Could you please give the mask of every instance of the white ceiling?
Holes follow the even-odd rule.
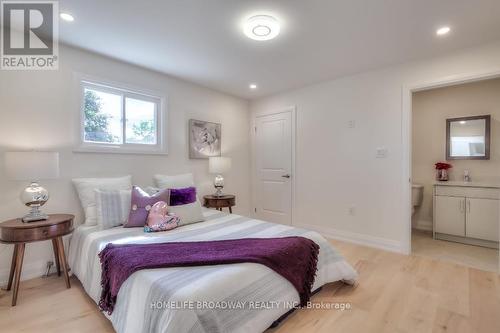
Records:
[[[500,39],[500,0],[277,0],[271,1],[241,0],[60,0],[60,10],[70,12],[75,18],[73,24],[61,21],[60,34],[63,42],[165,73],[244,98],[255,98],[333,78],[397,63],[443,54],[456,49],[465,48]],[[249,39],[242,33],[241,23],[244,18],[257,13],[274,14],[282,24],[281,34],[275,40],[260,42]],[[448,36],[439,38],[435,35],[436,28],[448,24],[453,30]],[[258,83],[258,89],[252,92],[248,87],[249,83]]]

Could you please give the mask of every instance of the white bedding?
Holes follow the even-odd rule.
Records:
[[[113,313],[108,316],[117,332],[263,332],[277,319],[290,310],[283,305],[299,301],[299,294],[289,281],[266,266],[252,263],[238,264],[141,270],[130,276],[121,287]],[[266,222],[236,215],[229,215],[213,210],[204,210],[207,221],[182,227],[167,232],[144,233],[142,228],[127,228],[119,227],[103,230],[96,226],[80,226],[74,232],[71,240],[68,259],[72,272],[76,275],[91,298],[98,304],[101,291],[100,281],[101,269],[98,254],[108,243],[150,243],[176,241],[196,241],[247,238],[262,238],[300,236],[314,240],[320,247],[318,268],[313,291],[327,283],[341,280],[351,283],[357,278],[356,272],[328,242],[316,232]],[[201,307],[203,301],[219,303],[206,303]],[[227,307],[222,310],[215,307]]]

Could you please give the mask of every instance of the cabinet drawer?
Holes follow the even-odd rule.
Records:
[[[205,198],[204,203],[204,207],[213,208],[222,208],[235,206],[235,198],[221,199],[209,199]]]
[[[30,242],[44,240],[53,238],[61,236],[68,234],[73,231],[72,224],[72,220],[65,221],[67,222],[48,226],[28,228],[1,228],[1,240],[4,242]]]
[[[461,197],[476,198],[493,199],[500,200],[500,190],[495,188],[484,188],[474,187],[452,186],[435,186],[435,194],[438,196],[448,196]]]

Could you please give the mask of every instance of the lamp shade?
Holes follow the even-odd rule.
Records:
[[[231,169],[231,159],[228,157],[210,157],[209,160],[209,172],[213,174],[223,174],[227,172]]]
[[[59,153],[55,152],[7,152],[5,155],[5,167],[7,175],[11,180],[34,181],[49,179],[54,179],[59,177]]]

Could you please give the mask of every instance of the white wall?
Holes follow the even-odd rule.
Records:
[[[252,102],[250,108],[254,114],[279,110],[293,105],[297,106],[297,142],[296,201],[295,220],[297,224],[321,231],[327,235],[399,251],[405,251],[403,240],[407,238],[407,225],[405,221],[403,171],[405,160],[403,146],[402,87],[460,76],[467,76],[490,71],[500,71],[500,42],[443,57],[425,61],[405,64],[342,78],[271,96]],[[388,148],[388,156],[384,159],[376,159],[376,147]],[[356,206],[356,216],[349,215],[350,206]],[[347,128],[350,120],[356,120],[356,128]]]
[[[41,183],[51,192],[51,199],[44,208],[48,212],[63,212],[76,214],[78,223],[82,221],[82,212],[70,179],[77,177],[117,176],[131,174],[135,183],[144,186],[152,184],[152,175],[156,173],[170,174],[193,172],[201,194],[213,192],[212,176],[208,174],[208,160],[188,160],[187,137],[188,120],[192,118],[222,123],[222,154],[233,158],[233,169],[226,178],[227,192],[237,194],[236,213],[249,214],[250,194],[249,117],[247,101],[229,96],[209,89],[157,73],[72,48],[60,47],[60,71],[30,71],[24,72],[0,71],[0,220],[18,217],[27,212],[17,197],[26,184],[7,180],[4,172],[3,151],[38,149],[60,151],[61,179]],[[73,153],[75,134],[78,130],[75,119],[79,112],[75,92],[78,88],[74,79],[77,72],[141,88],[162,92],[168,97],[168,124],[169,156],[99,154]],[[27,244],[23,271],[25,279],[42,273],[46,261],[52,258],[50,242]],[[0,284],[7,279],[13,246],[0,245]]]
[[[418,228],[432,228],[432,211],[433,184],[435,180],[434,164],[439,161],[444,161],[446,157],[446,119],[452,118],[485,115],[491,115],[491,147],[489,160],[457,160],[447,161],[454,166],[450,171],[450,180],[463,180],[464,170],[469,170],[473,181],[488,183],[500,183],[500,121],[500,78],[440,88],[418,92],[413,95],[413,126],[412,177],[413,181],[424,185],[424,194],[422,206],[417,209],[414,218],[414,225]]]

